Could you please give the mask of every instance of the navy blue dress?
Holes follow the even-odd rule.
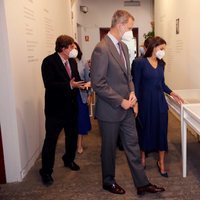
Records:
[[[138,116],[136,120],[137,126],[139,143],[141,150],[148,153],[152,152],[163,151],[168,151],[167,133],[168,125],[168,106],[165,98],[164,93],[170,94],[172,92],[165,83],[164,78],[164,69],[165,63],[159,60],[157,68],[153,68],[149,62],[147,58],[138,58],[133,61],[132,66],[132,70],[131,72],[133,77],[133,81],[135,86],[135,91],[138,102],[139,109]]]
[[[88,105],[87,103],[83,103],[80,93],[80,91],[77,97],[78,107],[78,131],[79,135],[87,135],[88,133],[91,129],[91,124],[89,114],[89,110]]]
[[[78,131],[79,135],[87,135],[88,133],[91,129],[91,124],[90,120],[88,104],[87,105],[88,91],[86,90],[79,90],[79,93],[77,97],[78,107]],[[87,82],[90,81],[89,72],[90,74],[89,68],[85,63],[83,60],[77,60],[78,67],[78,71],[81,79],[82,80]]]

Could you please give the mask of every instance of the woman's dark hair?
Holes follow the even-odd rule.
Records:
[[[153,38],[154,37],[150,36],[149,37],[145,39],[144,43],[144,47],[147,49],[149,45]]]
[[[68,48],[68,46],[74,43],[74,39],[71,37],[67,35],[61,35],[57,38],[56,42],[55,51],[60,53],[60,51],[61,53],[63,48]]]
[[[153,50],[154,48],[160,45],[165,44],[166,44],[166,41],[162,38],[158,36],[154,37],[153,37],[150,42],[148,46],[147,50],[144,56],[144,57],[148,57],[152,56]]]
[[[78,53],[77,57],[80,61],[82,57],[82,52],[77,42],[74,42],[75,46],[76,45]]]

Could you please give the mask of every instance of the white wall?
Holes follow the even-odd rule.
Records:
[[[4,157],[5,164],[6,168],[6,172],[7,180],[17,180],[19,176],[19,172],[21,168],[20,160],[19,147],[18,145],[19,141],[17,133],[16,113],[15,106],[15,102],[13,88],[13,82],[11,77],[10,60],[8,41],[6,21],[5,18],[4,2],[0,0],[0,42],[1,46],[0,51],[0,89],[1,93],[0,98],[0,119],[2,134],[3,143]],[[8,166],[13,166],[12,169]]]
[[[165,59],[167,63],[165,74],[167,83],[173,89],[185,89],[200,88],[200,83],[199,78],[200,70],[199,47],[200,24],[198,22],[200,15],[199,9],[200,5],[200,1],[194,0],[186,1],[188,0],[166,0],[158,1],[160,0],[155,0],[155,29],[156,35],[159,35],[164,38],[167,42],[167,54]],[[179,27],[180,33],[176,35],[176,19],[179,19]]]
[[[54,44],[58,35],[63,34],[68,34],[75,38],[80,43],[86,59],[90,58],[93,49],[100,39],[99,32],[99,27],[110,27],[111,18],[115,10],[120,9],[125,9],[132,13],[135,18],[135,27],[139,27],[139,43],[143,43],[143,34],[148,32],[152,29],[150,23],[153,19],[153,8],[152,0],[141,0],[141,7],[123,7],[123,1],[107,0],[50,0],[0,0],[0,42],[1,46],[0,53],[0,120],[2,132],[5,165],[7,182],[21,181],[36,160],[41,150],[44,136],[44,115],[43,111],[44,105],[44,90],[41,75],[41,62],[44,57],[54,52]],[[87,14],[80,12],[80,5],[86,5],[89,10]],[[86,34],[90,37],[89,43],[84,40]],[[80,25],[77,31],[77,24]]]
[[[111,27],[111,19],[114,12],[118,9],[124,9],[130,12],[135,18],[135,27],[139,27],[139,45],[143,43],[144,37],[143,39],[143,34],[151,31],[151,26],[150,22],[153,21],[153,5],[152,0],[141,0],[141,7],[123,7],[123,0],[85,0],[76,1],[72,8],[75,16],[73,25],[74,32],[74,36],[77,36],[76,27],[76,22],[81,25],[81,32],[82,36],[81,45],[84,55],[86,59],[90,58],[92,52],[95,46],[100,40],[99,29],[101,27]],[[88,7],[88,13],[84,14],[85,13],[80,12],[80,5]],[[90,38],[89,42],[85,42],[85,37],[87,34]]]
[[[47,0],[5,0],[0,2],[0,41],[1,45],[0,54],[0,85],[1,89],[0,102],[0,120],[2,131],[3,147],[7,182],[21,181],[36,160],[41,150],[42,145],[45,132],[44,127],[44,89],[41,76],[41,60],[49,54],[54,52],[55,42],[58,35],[65,34],[72,35],[71,8],[71,1],[67,0],[51,1],[51,3]]]

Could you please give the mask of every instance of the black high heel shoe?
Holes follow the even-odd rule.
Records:
[[[159,161],[157,161],[157,164],[158,170],[161,176],[164,176],[162,177],[168,178],[168,173],[166,172],[162,173],[164,172],[161,172],[160,165],[159,166]]]

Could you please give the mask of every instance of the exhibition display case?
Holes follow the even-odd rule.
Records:
[[[188,89],[184,90],[172,90],[184,99],[186,105],[187,104],[193,104],[200,103],[200,89]],[[181,105],[174,101],[174,100],[171,96],[167,95],[166,94],[166,99],[170,109],[173,109],[171,110],[176,112],[174,113],[176,113],[180,116],[181,109]]]
[[[187,173],[187,126],[188,126],[194,130],[199,136],[200,134],[200,104],[186,104],[182,106],[181,113],[181,129],[182,147],[182,155],[183,173],[183,177],[186,177]]]
[[[183,177],[186,177],[187,173],[187,127],[195,131],[196,134],[200,135],[200,89],[188,89],[184,90],[174,90],[175,94],[176,93],[184,99],[184,104],[178,104],[171,96],[167,95],[166,94],[166,99],[170,109],[176,116],[178,116],[181,121],[181,135],[182,155],[183,173]]]

